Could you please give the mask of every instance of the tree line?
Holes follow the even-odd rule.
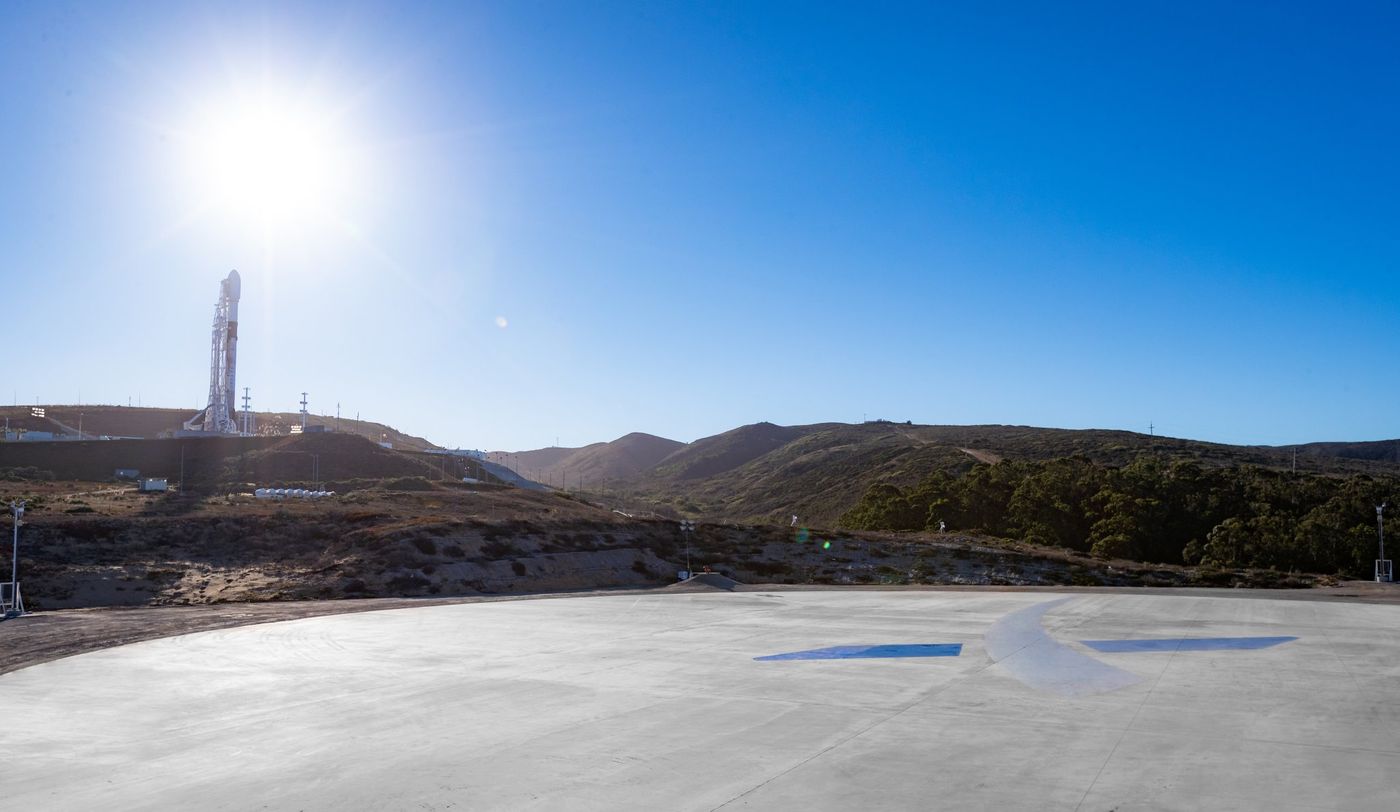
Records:
[[[1293,473],[1254,466],[1216,468],[1144,454],[1123,467],[1102,466],[1082,457],[980,464],[959,475],[937,471],[910,489],[877,482],[840,521],[845,528],[873,530],[937,530],[940,525],[1090,553],[1094,556],[1162,563],[1198,564],[1228,568],[1253,567],[1370,577],[1377,552],[1376,506],[1397,492],[1396,478],[1359,475],[1344,477]]]

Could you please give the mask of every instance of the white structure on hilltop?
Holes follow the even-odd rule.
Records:
[[[207,407],[184,424],[185,430],[224,434],[238,434],[239,429],[234,417],[237,327],[241,286],[239,274],[234,269],[220,284],[220,295],[216,307],[212,333],[209,399]]]

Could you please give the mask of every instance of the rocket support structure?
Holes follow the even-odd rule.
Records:
[[[220,295],[216,306],[212,332],[210,381],[208,406],[184,424],[186,430],[223,434],[239,434],[239,429],[235,417],[235,385],[238,306],[241,293],[241,282],[238,272],[234,269],[220,284]]]

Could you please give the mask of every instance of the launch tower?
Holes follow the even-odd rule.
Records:
[[[241,291],[239,274],[234,269],[220,284],[220,294],[216,306],[212,332],[209,400],[206,408],[184,423],[185,430],[224,434],[236,434],[240,432],[234,417],[236,354],[238,306]]]

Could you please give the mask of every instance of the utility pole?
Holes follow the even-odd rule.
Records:
[[[302,391],[301,410],[301,424],[302,432],[305,432],[307,425],[308,412],[307,411],[307,393]]]

